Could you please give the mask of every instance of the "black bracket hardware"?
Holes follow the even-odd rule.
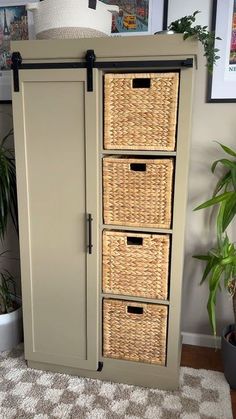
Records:
[[[182,61],[181,65],[184,67],[193,67],[193,59],[188,58],[186,59],[183,61]]]
[[[103,362],[100,362],[99,360],[98,365],[97,371],[100,372],[102,371],[103,367]]]
[[[93,246],[92,241],[92,223],[93,219],[91,214],[88,214],[88,247],[87,245],[89,254],[92,254],[92,250]]]
[[[94,51],[95,50],[87,50],[86,56],[85,56],[87,64],[87,90],[88,92],[92,92],[93,90],[93,71],[94,65],[96,58]]]
[[[97,2],[97,0],[89,0],[88,7],[92,9],[96,10]]]
[[[11,67],[13,71],[14,90],[15,92],[19,92],[19,69],[21,66],[22,62],[22,58],[20,53],[18,52],[13,52],[11,59],[12,61]]]

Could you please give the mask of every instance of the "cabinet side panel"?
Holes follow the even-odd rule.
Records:
[[[66,362],[77,364],[76,359],[86,360],[86,245],[85,216],[86,212],[85,193],[85,138],[84,125],[84,82],[60,82],[25,82],[23,95],[25,122],[25,151],[28,189],[30,252],[30,264],[31,268],[29,285],[31,289],[32,333],[33,352],[57,359],[60,364]]]

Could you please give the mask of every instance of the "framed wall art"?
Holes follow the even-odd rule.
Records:
[[[216,36],[221,38],[221,40],[215,40],[215,48],[219,49],[218,54],[220,57],[214,66],[212,75],[209,75],[207,101],[210,102],[236,102],[236,0],[213,0],[212,30],[215,31]]]
[[[29,16],[26,9],[26,1],[18,0],[0,0],[0,102],[7,103],[11,101],[11,72],[10,70],[11,64],[10,41],[15,40],[25,40],[34,38],[33,21],[30,13]],[[32,0],[36,2],[39,0]]]
[[[112,26],[111,31],[112,35],[116,36],[145,35],[152,34],[167,28],[168,0],[101,0],[107,4],[114,4],[119,6],[119,13],[113,14],[112,19]]]

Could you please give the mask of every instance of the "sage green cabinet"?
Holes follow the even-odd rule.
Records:
[[[13,91],[13,106],[19,209],[21,270],[25,348],[25,357],[30,367],[73,374],[81,376],[144,386],[174,389],[178,387],[181,349],[181,296],[183,273],[185,225],[188,176],[188,160],[191,131],[191,114],[195,61],[197,57],[197,42],[188,40],[183,41],[182,35],[150,36],[37,41],[12,41],[11,50],[20,52],[23,62],[19,69],[19,91]],[[104,74],[115,72],[150,72],[175,71],[179,73],[178,106],[178,118],[176,138],[176,147],[173,151],[104,149]],[[161,228],[105,224],[103,210],[102,163],[107,156],[127,156],[131,157],[158,158],[172,159],[175,163],[172,199],[172,222],[169,228]],[[146,298],[124,294],[112,294],[102,289],[102,235],[104,230],[140,234],[167,234],[170,240],[170,251],[168,291],[164,299]],[[168,313],[165,361],[162,365],[104,357],[103,348],[103,302],[107,299],[125,300],[138,305],[144,303],[163,306]],[[87,50],[94,50],[96,56],[95,67],[89,72],[86,68],[85,58]],[[92,76],[93,86],[88,89],[88,75]],[[89,214],[92,219],[91,230],[88,222]],[[92,247],[88,249],[89,239]]]

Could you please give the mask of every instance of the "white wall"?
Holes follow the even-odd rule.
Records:
[[[169,23],[186,15],[190,15],[197,10],[201,12],[196,17],[196,24],[209,25],[211,20],[211,16],[212,2],[211,0],[169,0],[168,3],[169,7],[168,14],[168,23]]]
[[[207,74],[202,53],[199,57],[199,67],[197,71],[193,109],[192,140],[190,156],[189,191],[186,231],[185,258],[182,310],[182,328],[183,332],[211,334],[206,308],[208,293],[207,284],[199,286],[203,268],[202,263],[192,259],[192,255],[203,252],[214,244],[212,232],[209,227],[209,213],[205,211],[193,212],[193,208],[210,197],[216,178],[210,173],[210,163],[220,155],[214,139],[236,148],[235,136],[236,128],[236,103],[205,103]],[[200,9],[202,13],[198,15],[197,24],[209,25],[211,21],[211,14],[212,2],[208,0],[169,0],[169,22]],[[218,326],[218,335],[224,324],[234,321],[231,301],[228,295],[223,291],[218,298],[217,310]],[[231,233],[236,241],[236,230]]]

